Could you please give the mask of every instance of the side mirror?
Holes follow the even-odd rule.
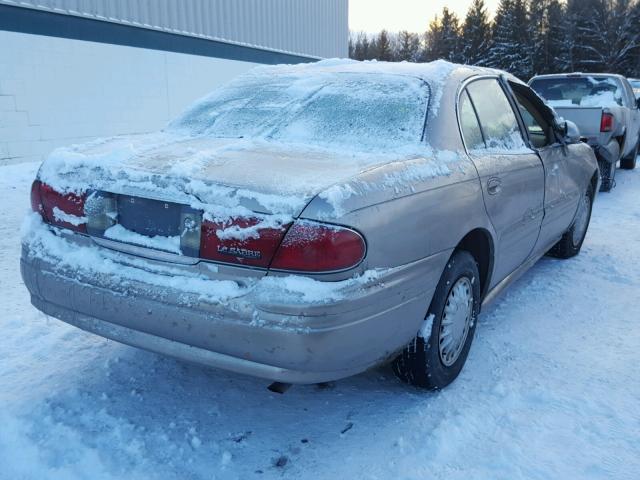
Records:
[[[567,136],[568,130],[568,125],[566,121],[563,120],[565,119],[560,119],[556,126],[556,130],[561,137],[564,138]]]
[[[581,141],[581,137],[579,129],[575,123],[571,121],[567,120],[563,120],[561,123],[560,133],[562,134],[565,139],[567,143],[578,143]]]
[[[636,107],[639,108],[640,108],[640,97],[636,98]]]

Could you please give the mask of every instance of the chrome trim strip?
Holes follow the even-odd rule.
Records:
[[[150,249],[149,248],[132,244],[128,244],[103,238],[94,237],[90,237],[94,243],[102,247],[128,254],[134,255],[154,260],[186,265],[195,265],[201,260],[198,258],[185,256],[163,251]]]

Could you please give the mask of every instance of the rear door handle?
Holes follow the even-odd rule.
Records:
[[[488,180],[487,185],[487,190],[490,195],[495,195],[499,193],[500,193],[502,187],[501,186],[501,182],[500,178],[496,177],[493,177]]]

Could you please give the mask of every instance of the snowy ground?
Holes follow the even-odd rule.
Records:
[[[31,305],[19,275],[19,226],[29,203],[28,189],[36,168],[34,164],[0,167],[0,479],[244,479],[248,478],[485,479],[640,479],[640,170],[617,172],[618,187],[610,194],[601,194],[596,204],[591,228],[581,256],[569,261],[543,259],[481,316],[477,336],[462,376],[442,393],[425,393],[398,383],[387,369],[381,369],[336,383],[332,388],[294,387],[283,396],[266,391],[266,382],[186,364],[98,338],[40,314]]]

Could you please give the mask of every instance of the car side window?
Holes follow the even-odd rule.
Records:
[[[482,132],[473,106],[466,90],[461,93],[459,107],[460,124],[465,144],[468,150],[475,150],[486,147]]]
[[[468,85],[467,89],[478,116],[487,149],[493,151],[499,152],[512,153],[516,150],[526,148],[515,114],[506,95],[496,79],[482,79],[473,82]]]
[[[532,101],[520,92],[516,91],[514,93],[518,107],[520,111],[526,128],[527,128],[532,144],[537,148],[543,148],[554,143],[554,138],[552,132],[551,124],[545,119],[545,115],[537,108]]]

